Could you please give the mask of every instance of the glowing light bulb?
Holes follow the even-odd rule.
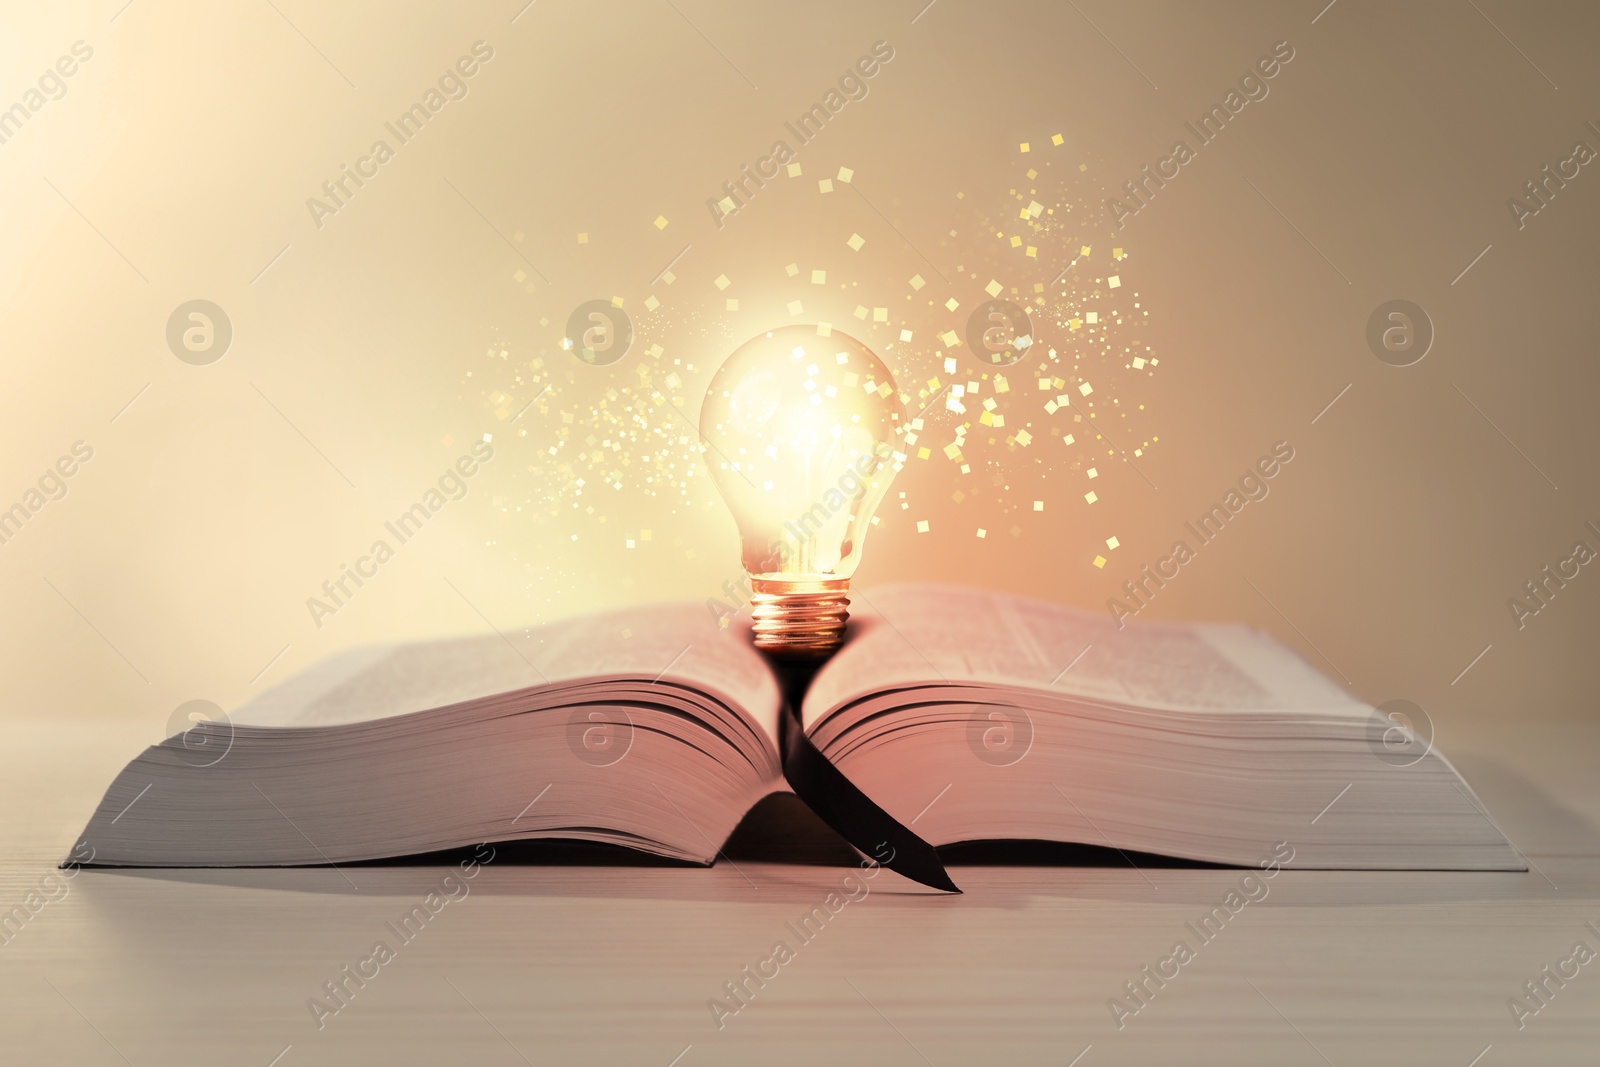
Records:
[[[790,326],[765,333],[736,348],[712,379],[700,414],[700,432],[709,447],[706,457],[712,478],[732,513],[741,535],[743,564],[751,579],[756,647],[793,656],[824,656],[840,644],[848,612],[848,590],[875,510],[901,464],[894,440],[904,421],[898,391],[888,369],[864,344],[836,331],[820,337],[815,326]]]

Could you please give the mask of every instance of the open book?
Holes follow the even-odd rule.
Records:
[[[800,710],[805,731],[824,756],[884,809],[934,846],[989,839],[1047,839],[1253,867],[1288,841],[1301,868],[1526,870],[1524,863],[1444,756],[1352,697],[1271,638],[1240,625],[1139,623],[1120,630],[1105,616],[968,588],[904,584],[855,595],[849,639],[813,679]],[[117,775],[84,832],[97,864],[170,866],[301,865],[383,858],[503,840],[556,837],[609,843],[707,864],[748,810],[769,793],[790,791],[781,768],[780,685],[739,626],[718,629],[702,604],[667,604],[572,620],[524,632],[349,651],[308,670],[229,714],[149,748]]]

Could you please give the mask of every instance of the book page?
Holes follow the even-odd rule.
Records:
[[[496,634],[350,650],[303,672],[228,715],[236,723],[275,726],[310,726],[365,722],[494,696],[515,690],[619,677],[642,678],[687,686],[709,694],[744,714],[776,744],[779,698],[776,683],[745,631],[736,625],[720,630],[702,605],[677,603],[639,607]]]
[[[1108,615],[966,587],[927,585],[900,585],[852,595],[852,609],[861,611],[846,646],[821,670],[806,699],[805,720],[808,729],[829,711],[871,693],[899,687],[972,683],[1047,691],[1095,702],[1161,709],[1235,711],[1347,705],[1362,706],[1292,652],[1246,627],[1222,624],[1129,623],[1120,629]]]

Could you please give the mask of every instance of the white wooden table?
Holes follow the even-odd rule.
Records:
[[[790,927],[839,886],[845,867],[745,858],[708,870],[621,863],[489,863],[404,944],[389,926],[441,884],[440,866],[288,870],[83,872],[0,946],[5,1063],[137,1064],[642,1064],[853,1063],[896,1064],[1421,1064],[1592,1064],[1600,1054],[1600,962],[1581,968],[1519,1031],[1506,1002],[1581,939],[1600,950],[1600,920],[1600,787],[1592,766],[1600,725],[1451,723],[1450,754],[1537,870],[1522,874],[1284,872],[1207,945],[1185,930],[1237,883],[1238,870],[1145,866],[959,866],[963,897],[941,897],[884,874],[805,942]],[[0,901],[8,910],[43,883],[113,773],[147,738],[111,723],[73,735],[46,722],[18,723],[3,754]],[[1182,938],[1196,954],[1118,1029],[1107,1003]],[[761,962],[784,939],[795,955],[717,1027],[709,1003]],[[396,949],[322,1024],[307,1003],[362,962],[380,939]]]

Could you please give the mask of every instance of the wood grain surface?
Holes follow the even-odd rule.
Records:
[[[1518,1028],[1506,1002],[1583,940],[1600,949],[1586,922],[1600,926],[1600,790],[1594,772],[1595,724],[1455,724],[1450,753],[1503,828],[1537,867],[1525,874],[1284,871],[1205,943],[1190,931],[1246,872],[1126,859],[1112,852],[990,849],[959,859],[951,869],[966,894],[947,898],[881,873],[847,902],[848,856],[794,811],[779,807],[742,829],[727,858],[711,869],[661,865],[593,850],[503,848],[471,878],[442,883],[462,857],[405,865],[287,870],[83,871],[10,935],[0,954],[7,1064],[433,1064],[937,1064],[1456,1064],[1592,1064],[1600,1044],[1600,964],[1584,967]],[[1,904],[8,910],[44,884],[119,764],[147,739],[114,722],[66,731],[44,722],[21,722],[4,751]],[[1118,1025],[1109,1004],[1181,939],[1194,956]],[[395,950],[334,1014],[318,1018],[308,1001],[338,1007],[323,987],[370,957],[381,939]],[[457,894],[401,941],[392,925],[440,889]],[[800,862],[774,862],[777,840],[793,834]],[[743,980],[754,995],[740,1008],[723,983]],[[763,964],[781,939],[793,950],[788,962]],[[826,917],[797,937],[796,925],[819,905]],[[758,989],[745,966],[777,972]]]

